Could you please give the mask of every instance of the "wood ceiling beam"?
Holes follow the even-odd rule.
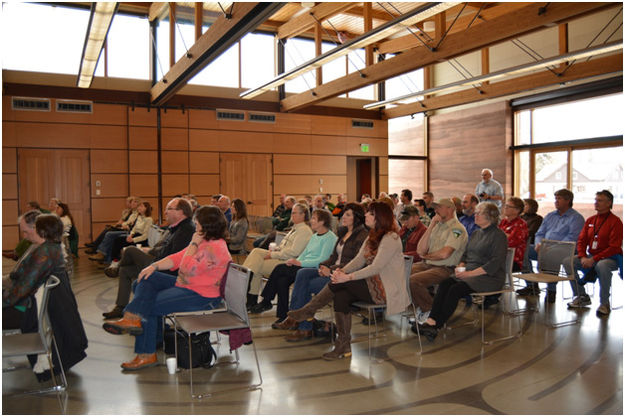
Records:
[[[323,21],[352,7],[354,3],[348,2],[323,2],[312,8],[308,11],[296,17],[291,19],[282,25],[278,30],[278,37],[281,39],[287,39],[296,36],[301,33],[310,30],[316,24],[317,20]]]
[[[167,12],[169,7],[167,2],[154,2],[150,4],[148,15],[148,20],[151,22],[164,16]]]
[[[479,13],[479,17],[475,19],[475,13],[459,17],[455,24],[450,30],[450,34],[466,30],[469,25],[474,26],[501,16],[514,10],[517,10],[528,5],[527,3],[506,3],[502,5],[488,9],[484,9]],[[424,45],[412,34],[410,34],[383,42],[378,45],[378,52],[383,54],[390,53],[396,53]],[[451,10],[447,11],[447,17],[455,17],[457,11]],[[421,38],[426,42],[426,37],[424,36]],[[417,29],[412,31],[418,34]],[[428,34],[433,37],[435,34]]]
[[[287,97],[281,101],[282,111],[291,111],[314,104],[359,88],[433,64],[462,55],[542,28],[609,7],[616,3],[549,3],[549,4],[545,13],[539,13],[540,5],[533,4],[479,25],[473,26],[463,32],[449,35],[436,51],[431,52],[424,48],[416,48],[343,77],[334,80],[312,90]]]
[[[495,83],[487,84],[482,84],[481,89],[482,93],[474,88],[471,88],[457,92],[438,96],[434,96],[424,99],[422,103],[412,103],[402,105],[383,111],[383,118],[388,119],[471,103],[537,89],[567,82],[575,81],[607,74],[622,72],[623,68],[623,53],[596,59],[586,62],[580,62],[573,65],[561,76],[557,76],[548,70]]]
[[[373,9],[371,12],[372,19],[376,20],[380,20],[385,22],[390,21],[397,17],[399,15],[391,15],[384,11]],[[342,12],[342,14],[354,17],[358,17],[362,18],[365,12],[363,7],[359,6],[355,6]],[[366,4],[371,4],[370,2]]]
[[[185,85],[187,81],[239,40],[246,34],[254,29],[270,16],[280,9],[285,3],[270,2],[241,2],[235,3],[230,20],[224,16],[219,17],[203,35],[189,48],[188,52],[174,64],[163,78],[151,88],[150,94],[154,105],[162,105],[181,88]]]

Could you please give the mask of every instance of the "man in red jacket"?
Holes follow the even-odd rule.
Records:
[[[414,262],[418,262],[422,259],[417,253],[417,246],[421,238],[427,229],[419,219],[419,210],[414,206],[407,206],[401,213],[401,217],[402,227],[399,233],[402,243],[404,254],[413,257]]]
[[[600,285],[600,305],[597,311],[597,315],[608,315],[610,311],[609,300],[612,272],[618,269],[617,255],[622,256],[623,225],[621,220],[611,212],[614,197],[610,191],[603,190],[596,193],[595,204],[596,215],[589,217],[586,221],[577,241],[577,253],[574,259],[575,274],[580,269],[584,274],[584,279],[587,283],[594,274],[598,278]],[[578,308],[592,304],[590,298],[586,293],[583,285],[579,286],[572,280],[571,285],[575,296],[574,300],[568,303],[569,308]],[[567,268],[570,263],[565,260],[564,264]],[[572,271],[567,271],[568,275]]]

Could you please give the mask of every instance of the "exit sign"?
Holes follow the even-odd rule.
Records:
[[[368,144],[360,144],[360,146],[361,152],[365,153],[369,153],[370,151],[370,145]]]

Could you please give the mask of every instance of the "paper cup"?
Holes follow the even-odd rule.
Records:
[[[175,374],[177,370],[177,358],[175,357],[168,357],[166,360],[167,369],[169,374]]]
[[[457,273],[464,272],[466,271],[466,267],[456,267],[455,270],[456,275]]]
[[[275,242],[271,242],[269,245],[269,251],[274,251],[276,249],[277,245]]]
[[[142,244],[136,244],[136,247],[140,249],[142,248]]]

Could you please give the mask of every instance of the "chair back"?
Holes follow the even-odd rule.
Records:
[[[550,240],[546,239],[541,241],[538,257],[538,268],[541,273],[553,275],[560,275],[561,266],[566,258],[568,258],[570,262],[570,271],[573,271],[573,258],[575,250],[576,242]]]
[[[148,231],[148,244],[150,247],[154,247],[162,238],[164,232],[161,228],[156,225],[153,224]]]
[[[512,275],[514,263],[515,249],[516,248],[508,248],[507,251],[507,255],[506,260],[505,267],[507,282],[504,286],[504,287],[509,286],[511,289],[513,286]]]
[[[246,306],[246,297],[248,288],[248,284],[251,273],[249,269],[234,263],[230,263],[228,269],[224,294],[224,298],[229,312],[235,315],[244,322],[249,325],[249,321]]]
[[[282,232],[276,232],[275,241],[275,242],[278,247],[286,235],[286,233]]]
[[[52,336],[52,327],[48,313],[48,306],[50,295],[50,290],[54,288],[60,284],[60,279],[54,275],[50,275],[43,287],[43,293],[39,309],[38,326],[38,331],[43,345],[48,347],[51,345],[50,340]]]
[[[410,276],[414,258],[411,256],[405,255],[403,256],[404,260],[404,272],[406,284],[406,287],[409,299],[410,299],[411,303],[413,302],[411,295],[410,284]]]

